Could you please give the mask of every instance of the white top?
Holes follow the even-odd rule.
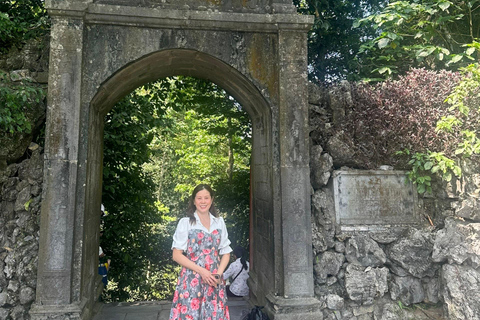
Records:
[[[183,251],[187,251],[188,238],[188,234],[190,230],[194,229],[198,229],[210,233],[218,229],[221,234],[221,238],[219,246],[219,254],[222,255],[232,252],[230,245],[230,241],[228,238],[228,234],[224,220],[220,217],[214,217],[210,212],[210,228],[208,231],[202,224],[198,216],[197,212],[195,212],[194,215],[196,219],[196,223],[190,225],[190,219],[187,217],[180,219],[173,237],[172,249],[176,248]]]
[[[247,270],[243,269],[243,266],[241,262],[241,258],[237,258],[234,262],[230,264],[230,265],[224,273],[223,276],[225,280],[231,277],[232,279],[236,277],[234,281],[230,285],[230,291],[237,296],[249,296],[249,289],[247,284],[247,280],[249,277],[249,263],[247,260]]]

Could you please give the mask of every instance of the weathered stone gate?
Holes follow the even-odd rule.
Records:
[[[186,75],[211,80],[225,89],[240,102],[250,115],[253,124],[252,173],[252,254],[251,290],[257,303],[264,304],[274,319],[317,319],[319,314],[318,301],[313,298],[313,281],[311,243],[307,84],[307,32],[313,21],[310,17],[298,15],[290,0],[47,0],[46,5],[52,20],[45,163],[44,197],[42,205],[41,230],[36,303],[31,310],[32,319],[90,319],[95,296],[101,192],[104,117],[117,101],[136,87],[167,76]]]

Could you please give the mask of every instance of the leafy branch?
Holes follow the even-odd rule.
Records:
[[[12,134],[16,133],[30,133],[32,129],[31,124],[26,114],[33,103],[39,103],[45,98],[45,93],[42,88],[29,81],[13,82],[9,79],[9,74],[0,71],[0,104],[3,108],[0,108],[0,131]]]

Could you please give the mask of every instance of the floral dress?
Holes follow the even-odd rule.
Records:
[[[187,268],[182,266],[174,295],[172,307],[169,320],[230,320],[228,308],[226,304],[227,298],[224,281],[215,288],[203,282],[201,275]],[[220,255],[231,251],[225,225],[222,218],[216,218],[211,215],[211,222],[210,233],[200,223],[196,212],[197,224],[190,225],[188,217],[181,219],[175,233],[173,247],[184,251],[189,259],[215,274],[220,263]]]

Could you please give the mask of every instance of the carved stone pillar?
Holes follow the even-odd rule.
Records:
[[[79,277],[79,267],[74,265],[75,256],[81,251],[81,242],[77,239],[79,232],[77,224],[79,220],[76,214],[76,204],[82,191],[77,189],[79,135],[82,53],[84,25],[82,11],[70,11],[68,15],[58,16],[52,13],[51,42],[46,135],[45,162],[44,190],[41,214],[41,230],[39,248],[38,275],[36,301],[30,312],[32,319],[62,319],[67,315],[72,319],[80,319],[83,307],[78,293]]]
[[[299,30],[281,30],[279,32],[279,125],[281,188],[281,225],[282,262],[283,270],[277,265],[277,271],[283,275],[283,282],[280,288],[276,288],[277,295],[269,294],[267,298],[267,309],[274,319],[321,319],[320,303],[314,296],[313,269],[312,252],[310,202],[309,138],[307,76],[307,33]]]

